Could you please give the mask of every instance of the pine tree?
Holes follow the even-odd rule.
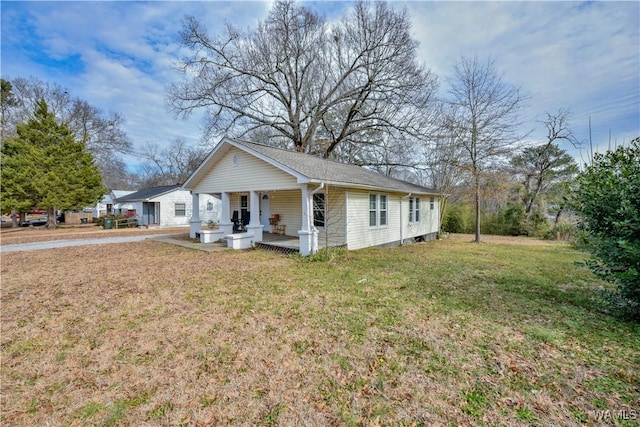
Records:
[[[99,171],[91,154],[87,152],[84,143],[75,141],[71,131],[65,123],[57,125],[54,115],[49,111],[45,100],[37,102],[34,118],[18,126],[17,136],[4,142],[2,149],[1,192],[2,196],[1,205],[3,213],[14,209],[20,211],[32,209],[47,209],[49,216],[48,227],[55,227],[55,209],[67,210],[80,208],[96,203],[104,192]]]

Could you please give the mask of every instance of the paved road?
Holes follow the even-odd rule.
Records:
[[[153,235],[144,235],[112,237],[79,239],[72,239],[56,240],[18,244],[2,245],[0,247],[0,253],[22,251],[27,251],[49,249],[67,247],[102,244],[113,244],[140,241],[147,239],[167,238],[176,235],[174,234],[155,234]]]

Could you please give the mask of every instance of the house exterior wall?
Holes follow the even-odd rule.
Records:
[[[188,226],[192,215],[192,197],[189,191],[183,190],[177,190],[149,200],[151,202],[155,202],[159,203],[159,215],[160,221],[159,225],[162,227],[175,227]],[[175,216],[175,203],[185,203],[185,216]]]
[[[217,198],[213,196],[206,194],[199,194],[199,217],[203,224],[207,225],[210,220],[215,223],[219,223],[221,219],[221,201]],[[192,204],[192,197],[189,202],[188,207]],[[211,202],[211,210],[208,209],[209,202]]]
[[[375,192],[356,190],[350,190],[347,195],[347,244],[349,249],[358,249],[367,247],[398,243],[402,240],[428,235],[439,231],[438,216],[439,209],[437,197],[434,201],[434,209],[430,210],[430,196],[415,196],[421,198],[421,218],[419,223],[409,223],[409,203],[408,198],[396,193]],[[388,220],[386,226],[369,227],[369,194],[383,194],[387,196]]]
[[[328,197],[325,198],[326,203],[325,228],[319,228],[318,240],[319,244],[323,246],[328,242],[329,246],[341,246],[347,244],[346,233],[347,192],[344,188],[328,186]],[[324,191],[326,196],[327,190]]]
[[[301,190],[288,190],[286,191],[277,191],[269,193],[270,199],[270,212],[271,216],[278,214],[280,217],[279,225],[286,225],[285,231],[285,235],[297,237],[298,236],[298,232],[302,227],[302,211]]]
[[[215,165],[213,169],[198,183],[193,188],[194,193],[212,193],[250,191],[265,191],[289,189],[298,187],[296,178],[288,174],[258,158],[234,147],[227,152]]]

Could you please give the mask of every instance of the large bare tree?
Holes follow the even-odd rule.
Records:
[[[252,31],[242,32],[229,24],[223,34],[210,36],[203,24],[193,17],[186,18],[181,41],[194,53],[179,64],[178,68],[185,76],[184,80],[169,87],[168,103],[180,116],[202,109],[207,111],[207,138],[224,133],[239,137],[255,131],[279,143],[285,137],[296,150],[328,156],[343,144],[373,145],[380,143],[382,134],[423,135],[429,123],[425,118],[436,90],[437,79],[418,62],[416,52],[417,42],[410,37],[410,21],[406,11],[398,11],[383,3],[358,2],[336,23],[328,23],[325,18],[306,7],[291,1],[277,1],[265,21]]]
[[[461,161],[463,166],[469,171],[473,179],[475,212],[475,242],[480,243],[481,180],[483,171],[504,160],[512,151],[514,144],[525,136],[518,134],[521,125],[519,114],[523,99],[519,89],[506,83],[496,69],[492,58],[483,63],[477,58],[462,58],[455,64],[453,76],[449,80],[448,100],[449,104],[446,121],[453,140],[464,150],[464,157]]]

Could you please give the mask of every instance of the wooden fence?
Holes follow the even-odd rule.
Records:
[[[82,224],[82,219],[84,218],[86,219],[86,223],[91,224],[93,223],[93,217],[91,212],[66,212],[64,215],[65,225],[77,225]]]

